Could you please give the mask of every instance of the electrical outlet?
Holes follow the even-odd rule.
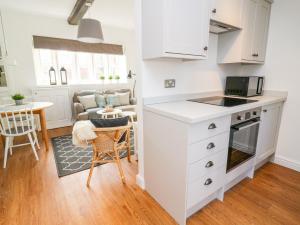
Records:
[[[174,79],[168,79],[164,81],[165,87],[166,88],[175,88],[175,86],[176,80]]]

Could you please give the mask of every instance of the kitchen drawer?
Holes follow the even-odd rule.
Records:
[[[223,169],[225,164],[226,166],[227,160],[228,149],[223,149],[223,150],[215,154],[209,156],[199,161],[194,163],[189,166],[189,176],[188,181],[191,182],[198,180],[206,174],[217,170],[221,168],[222,167]]]
[[[231,118],[230,116],[225,116],[227,117],[223,117],[210,120],[202,122],[198,124],[192,125],[189,131],[189,144],[191,144],[204,139],[211,137],[230,130],[230,126]]]
[[[229,132],[226,132],[221,134],[204,140],[193,144],[189,145],[188,150],[188,162],[191,163],[195,162],[222,150],[226,149],[227,150],[228,149],[229,139]]]
[[[226,165],[224,165],[224,166],[215,171],[209,173],[196,181],[193,182],[188,184],[188,193],[187,204],[187,208],[189,208],[200,202],[210,195],[217,191],[220,188],[224,185],[226,170]]]

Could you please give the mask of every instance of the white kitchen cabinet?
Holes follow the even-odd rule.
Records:
[[[256,17],[255,29],[254,31],[255,37],[252,44],[253,46],[253,54],[256,54],[254,61],[264,62],[265,60],[266,51],[268,35],[271,6],[270,2],[263,0],[258,1]]]
[[[243,0],[242,26],[242,30],[229,33],[226,33],[219,35],[218,52],[218,63],[242,63],[259,64],[264,63],[265,60],[268,31],[270,15],[272,0]]]
[[[211,0],[211,20],[219,22],[235,27],[240,28],[242,24],[241,25],[242,21],[241,15],[242,11],[242,6],[243,0]]]
[[[262,109],[261,122],[259,132],[257,148],[256,157],[256,164],[260,163],[261,162],[265,159],[270,156],[275,152],[276,148],[278,134],[280,122],[281,115],[282,103],[277,103],[279,104],[275,104],[264,106]]]
[[[230,122],[231,118],[228,116],[213,119],[194,124],[184,123],[174,119],[159,115],[150,111],[144,110],[144,145],[145,187],[147,192],[181,225],[186,225],[186,218],[194,213],[216,198],[222,200],[223,194],[223,188],[225,180],[229,138]]]
[[[38,88],[33,90],[33,100],[36,101],[45,101],[52,102],[53,106],[49,108],[46,109],[47,128],[50,129],[72,125],[72,119],[71,106],[69,94],[69,89],[66,87],[53,87],[49,88]]]
[[[209,24],[209,17],[210,5],[209,0],[142,0],[142,51],[144,59],[163,58],[201,59],[206,59],[208,48]]]

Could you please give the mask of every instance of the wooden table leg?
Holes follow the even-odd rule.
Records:
[[[3,152],[4,152],[5,144],[5,138],[2,134],[1,136],[0,141],[0,146],[4,147],[3,148]]]
[[[49,149],[49,142],[47,130],[46,123],[46,118],[44,109],[42,109],[39,111],[40,121],[41,126],[42,138],[43,138],[46,150],[47,152]]]

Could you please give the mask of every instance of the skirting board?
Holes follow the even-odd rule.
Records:
[[[275,156],[274,163],[297,171],[300,172],[300,162],[294,161],[284,157],[280,156]]]
[[[144,190],[145,190],[145,184],[144,177],[143,177],[139,174],[137,174],[136,177],[136,182],[139,187]]]

